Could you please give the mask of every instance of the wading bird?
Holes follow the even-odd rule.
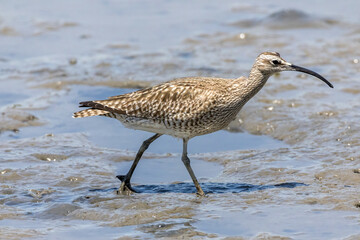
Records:
[[[134,171],[142,155],[152,142],[164,134],[183,139],[183,145],[182,160],[194,183],[199,195],[205,195],[190,165],[187,150],[188,141],[193,137],[211,133],[225,128],[234,119],[246,102],[252,98],[264,85],[272,74],[284,71],[296,71],[306,73],[316,77],[326,83],[329,87],[333,88],[332,84],[319,74],[305,68],[294,65],[281,58],[279,53],[273,52],[264,52],[257,57],[248,78],[244,77],[232,79],[205,77],[189,77],[172,80],[152,87],[121,95],[110,97],[105,100],[99,100],[80,102],[80,107],[89,107],[87,109],[74,113],[73,118],[79,118],[93,116],[103,116],[117,119],[126,127],[156,133],[153,136],[143,142],[130,169],[126,175],[117,176],[122,182],[118,192],[128,194],[135,191],[131,186],[130,181]]]

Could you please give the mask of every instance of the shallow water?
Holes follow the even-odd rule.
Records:
[[[158,1],[154,4],[146,1],[71,1],[51,2],[36,0],[30,5],[23,1],[1,2],[0,26],[0,64],[0,237],[6,239],[72,239],[185,238],[290,239],[359,239],[360,180],[359,129],[360,91],[359,72],[360,46],[359,3],[354,0],[346,3],[335,1],[269,2],[264,0],[245,4],[234,1],[223,3],[216,1]],[[272,77],[262,91],[246,105],[228,129],[189,140],[189,151],[195,173],[208,196],[204,198],[197,197],[192,183],[181,161],[181,141],[164,135],[152,144],[134,173],[133,186],[141,193],[130,196],[116,195],[120,183],[115,176],[126,173],[139,146],[151,134],[124,128],[115,120],[98,117],[72,120],[71,113],[78,110],[78,101],[107,98],[178,77],[197,76],[237,77],[248,74],[255,58],[261,51],[279,51],[285,59],[295,64],[310,68],[329,79],[335,86],[333,90],[312,77],[292,72],[282,73]]]

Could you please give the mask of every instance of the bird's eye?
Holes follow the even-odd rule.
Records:
[[[279,60],[274,60],[273,59],[272,64],[277,65],[281,63]]]

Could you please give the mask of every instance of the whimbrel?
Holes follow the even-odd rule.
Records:
[[[273,52],[264,52],[257,57],[248,78],[244,77],[232,79],[205,77],[191,77],[176,79],[145,89],[122,95],[110,97],[106,100],[100,100],[80,102],[80,107],[90,107],[84,110],[74,113],[73,118],[79,118],[93,116],[103,116],[118,119],[126,127],[156,133],[151,137],[144,141],[137,153],[134,162],[126,175],[117,176],[122,182],[119,189],[120,193],[128,194],[135,191],[131,186],[130,181],[134,171],[142,155],[152,142],[164,134],[183,139],[183,145],[182,160],[194,183],[199,195],[205,195],[190,165],[187,150],[188,141],[193,137],[211,133],[225,128],[234,119],[245,103],[253,97],[264,85],[272,74],[283,71],[296,71],[306,73],[314,76],[326,83],[329,87],[333,88],[332,84],[319,74],[305,68],[294,65],[281,58],[279,53]]]

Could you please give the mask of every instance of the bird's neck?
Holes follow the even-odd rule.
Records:
[[[245,84],[245,88],[248,90],[246,96],[249,100],[251,98],[260,91],[260,89],[264,86],[271,74],[264,74],[255,66],[254,65],[250,72],[249,76]]]

